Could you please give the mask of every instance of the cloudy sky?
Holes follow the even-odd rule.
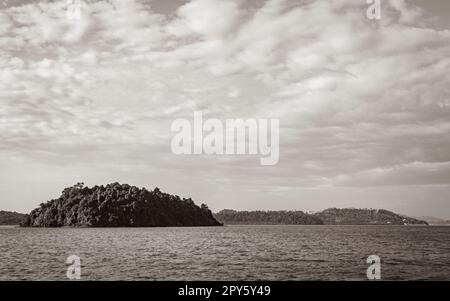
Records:
[[[334,207],[384,208],[415,216],[432,215],[450,219],[450,2],[446,0],[424,1],[382,0],[382,20],[368,20],[366,0],[235,0],[84,1],[80,19],[67,18],[67,1],[0,1],[0,209],[27,212],[47,200],[58,197],[63,188],[83,180],[88,186],[118,182],[162,190],[208,204],[211,209],[296,209],[310,211]],[[274,166],[260,166],[258,156],[175,156],[170,149],[172,121],[177,118],[192,118],[199,109],[209,118],[278,118],[280,122],[280,162]]]

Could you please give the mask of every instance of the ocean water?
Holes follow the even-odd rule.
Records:
[[[378,255],[381,259],[381,278],[385,280],[450,280],[450,227],[396,226],[227,226],[223,227],[177,228],[22,228],[0,227],[0,280],[68,280],[66,259],[71,255],[79,256],[81,263],[81,280],[367,280],[366,271],[370,264],[366,262],[368,255]]]

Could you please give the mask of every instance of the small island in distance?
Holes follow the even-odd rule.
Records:
[[[254,225],[258,224],[275,225],[429,225],[426,221],[400,215],[384,209],[362,209],[346,208],[344,209],[330,208],[323,211],[311,214],[300,211],[247,211],[223,210],[215,214],[216,219],[225,224],[244,225]]]
[[[199,226],[248,225],[428,225],[427,221],[400,215],[384,209],[361,209],[347,208],[343,209],[333,208],[314,213],[306,213],[302,211],[238,211],[227,209],[213,214],[205,204],[197,206],[191,198],[187,199],[161,192],[157,187],[153,191],[124,184],[115,183],[104,186],[85,187],[82,182],[63,190],[59,198],[43,203],[27,215],[14,212],[0,211],[0,225],[20,225],[24,227],[166,227]]]
[[[1,210],[3,211],[0,211],[0,226],[14,225],[18,225],[21,224],[26,218],[27,216],[28,215],[15,212],[5,211]]]
[[[166,227],[189,226],[223,226],[213,216],[206,204],[198,206],[190,199],[182,199],[178,196],[163,193],[157,187],[153,191],[124,184],[115,183],[104,186],[85,187],[83,182],[63,190],[62,195],[58,198],[42,204],[28,215],[21,225],[25,227],[61,227],[65,226],[72,227]]]

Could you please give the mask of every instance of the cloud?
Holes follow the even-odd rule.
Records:
[[[400,15],[399,21],[403,23],[410,24],[411,24],[424,15],[424,11],[418,7],[416,6],[409,5],[404,1],[406,0],[390,0],[390,4]]]
[[[195,179],[182,174],[197,175],[198,183],[226,183],[234,186],[221,193],[235,196],[234,187],[244,194],[262,189],[292,191],[300,188],[331,187],[429,186],[449,184],[448,163],[450,159],[449,123],[450,105],[450,30],[437,28],[424,9],[405,1],[393,0],[384,3],[381,21],[367,20],[365,1],[315,1],[269,0],[264,2],[191,0],[168,14],[155,13],[153,1],[89,1],[83,6],[80,20],[67,19],[65,2],[34,1],[0,9],[0,133],[2,158],[20,157],[28,163],[45,162],[49,165],[90,164],[109,170],[145,170],[157,170],[171,175],[164,183],[175,190],[187,191]],[[280,118],[280,164],[269,169],[261,169],[254,157],[175,157],[170,152],[170,123],[177,118],[191,118],[194,110],[202,110],[207,118]],[[205,188],[197,187],[201,196],[208,197]],[[77,169],[90,173],[90,166]],[[253,197],[263,197],[254,192]]]
[[[370,186],[389,185],[393,186],[412,185],[437,185],[448,184],[448,180],[450,177],[450,162],[414,162],[405,164],[391,166],[384,168],[380,167],[364,171],[362,171],[352,175],[339,175],[333,179],[334,184],[344,186],[349,184],[353,186]]]
[[[178,18],[168,25],[168,32],[178,37],[188,37],[192,35],[196,35],[206,39],[220,38],[228,34],[237,27],[244,13],[241,7],[244,1],[238,0],[225,1],[215,0],[193,0],[177,9],[177,14]]]

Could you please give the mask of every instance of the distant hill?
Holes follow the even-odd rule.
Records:
[[[322,220],[324,224],[331,225],[405,225],[420,224],[427,225],[426,221],[416,219],[400,215],[390,211],[382,209],[354,209],[352,208],[344,209],[331,208],[314,214],[317,217]]]
[[[269,224],[304,225],[395,225],[405,225],[418,224],[427,225],[427,222],[420,220],[396,214],[390,211],[381,209],[380,210],[370,209],[343,209],[331,208],[323,211],[312,214],[305,213],[301,211],[245,211],[223,210],[215,214],[216,219],[225,224]]]
[[[83,183],[79,183],[63,190],[62,195],[58,198],[42,204],[31,212],[22,225],[32,227],[59,227],[63,226],[82,227],[155,227],[178,226],[222,226],[214,217],[211,212],[205,204],[198,206],[190,199],[181,199],[180,197],[164,193],[157,188],[152,191],[125,184],[114,183],[103,186],[85,187]]]
[[[4,211],[0,211],[0,225],[18,225],[22,223],[25,219],[27,215],[15,212]]]
[[[261,224],[274,225],[281,224],[304,225],[311,225],[322,224],[322,221],[318,218],[314,216],[308,214],[301,211],[238,211],[226,209],[219,212],[215,214],[216,219],[226,224],[239,224],[243,225],[248,224]]]

